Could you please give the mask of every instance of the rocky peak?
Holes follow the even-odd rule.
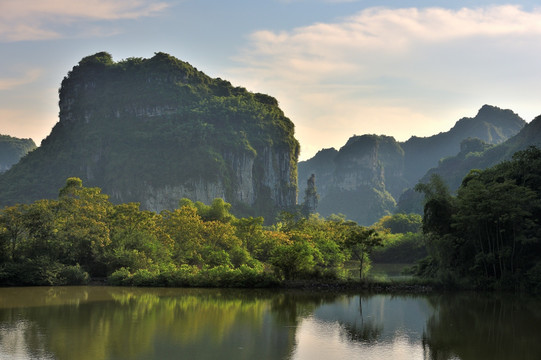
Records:
[[[210,202],[214,197],[221,197],[249,215],[271,216],[275,211],[284,210],[296,204],[298,143],[294,136],[294,125],[279,108],[277,100],[265,94],[254,94],[241,87],[234,87],[226,80],[210,78],[189,64],[164,53],[157,53],[150,59],[132,58],[115,63],[110,54],[103,52],[83,58],[64,78],[59,93],[60,120],[42,145],[42,149],[32,157],[35,167],[22,166],[0,179],[0,183],[8,183],[9,177],[24,177],[28,179],[23,185],[11,184],[5,192],[0,188],[0,203],[31,201],[40,198],[53,197],[67,177],[78,177],[90,186],[98,186],[116,202],[138,201],[144,208],[158,211],[175,207],[183,196],[196,201]]]

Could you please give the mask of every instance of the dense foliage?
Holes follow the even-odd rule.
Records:
[[[375,249],[372,255],[371,259],[374,263],[397,264],[413,264],[427,256],[425,242],[425,238],[421,231],[422,221],[422,217],[417,214],[407,214],[399,213],[383,217],[372,227],[379,232],[383,240],[382,246]]]
[[[0,285],[33,285],[86,283],[91,278],[106,278],[109,283],[127,285],[188,286],[263,286],[299,279],[338,279],[347,277],[346,261],[352,259],[360,263],[360,273],[365,275],[369,267],[369,253],[382,242],[377,231],[359,226],[355,223],[336,216],[325,219],[313,214],[307,218],[284,212],[274,226],[264,226],[262,217],[237,218],[230,213],[231,205],[218,198],[209,205],[184,199],[180,201],[178,208],[157,213],[139,209],[138,203],[113,204],[99,188],[84,187],[80,178],[69,178],[56,200],[40,200],[33,203],[6,207],[0,213]]]
[[[515,153],[510,161],[506,161],[485,170],[473,170],[464,178],[456,196],[452,196],[440,177],[435,175],[428,184],[420,184],[416,188],[425,194],[423,230],[428,239],[428,249],[430,256],[419,265],[419,274],[436,277],[448,283],[471,287],[541,290],[541,150],[535,147],[531,147],[525,150]]]

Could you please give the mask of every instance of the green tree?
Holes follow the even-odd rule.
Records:
[[[171,262],[174,243],[170,236],[167,235],[160,226],[161,216],[153,212],[147,211],[140,211],[138,203],[123,204],[115,205],[109,215],[109,222],[111,243],[106,248],[106,253],[103,262],[107,264],[109,274],[120,268],[124,267],[132,271],[148,268],[157,265],[165,266]]]
[[[22,214],[27,206],[23,205],[17,205],[4,208],[0,213],[0,263],[3,263],[7,261],[12,261],[17,259],[17,250],[20,246],[20,242],[23,241],[24,232],[25,228],[22,221]]]
[[[517,269],[525,265],[523,260],[528,245],[538,242],[537,237],[538,220],[534,215],[538,210],[540,206],[538,195],[531,189],[516,184],[515,180],[500,178],[502,171],[488,170],[484,172],[473,172],[464,180],[458,194],[457,202],[458,206],[456,215],[453,216],[453,226],[460,232],[460,236],[466,240],[471,248],[470,259],[462,267],[469,266],[470,270],[478,270],[479,275],[497,280],[511,278]]]
[[[345,243],[352,259],[359,261],[359,270],[361,280],[368,271],[370,267],[370,255],[374,248],[378,246],[382,246],[382,239],[379,234],[375,229],[363,227],[356,224],[351,224],[349,230]]]
[[[68,178],[65,185],[59,192],[58,208],[55,226],[56,237],[59,245],[63,250],[64,257],[62,261],[67,264],[79,264],[89,270],[92,275],[105,276],[104,270],[106,266],[98,261],[104,256],[106,246],[110,245],[110,229],[108,225],[108,219],[113,206],[109,201],[107,195],[101,193],[101,189],[83,187],[81,179],[77,178]]]
[[[26,206],[21,215],[21,219],[24,229],[24,235],[19,247],[20,251],[17,257],[35,259],[39,257],[45,257],[49,259],[60,259],[63,248],[58,243],[58,230],[56,222],[58,215],[59,202],[52,200],[40,200]]]
[[[308,274],[312,271],[315,264],[314,257],[314,249],[308,242],[301,239],[295,239],[290,243],[283,244],[276,246],[273,250],[270,262],[278,271],[279,274],[286,280],[293,280]]]
[[[451,233],[451,217],[454,212],[454,199],[451,195],[447,186],[441,177],[434,173],[427,184],[420,183],[415,186],[416,191],[424,193],[423,228],[423,233],[446,234]]]
[[[418,185],[418,189],[426,193],[425,211],[423,222],[423,230],[429,240],[429,252],[432,256],[431,267],[425,267],[425,271],[464,284],[483,287],[515,288],[527,283],[536,287],[541,261],[539,254],[541,250],[541,159],[541,149],[529,148],[513,155],[512,160],[503,162],[491,168],[483,170],[471,170],[463,180],[456,197],[451,197],[442,184],[441,179],[433,178],[429,184]]]
[[[388,215],[381,218],[375,226],[382,229],[388,229],[393,234],[401,233],[404,234],[409,232],[416,233],[420,231],[422,226],[422,216],[418,214],[412,213],[411,214],[397,213],[398,214]]]
[[[180,204],[182,206],[194,206],[197,210],[197,212],[201,218],[205,221],[219,221],[224,223],[228,223],[236,218],[230,213],[231,204],[226,202],[221,198],[215,198],[211,205],[207,205],[202,202],[198,201],[194,203],[188,199],[181,199]]]
[[[265,231],[263,227],[264,220],[263,217],[249,217],[245,218],[239,218],[234,221],[234,225],[237,237],[241,240],[243,248],[247,250],[252,255],[257,258],[261,257],[263,251],[262,246],[265,240]]]
[[[165,211],[161,212],[162,218],[160,225],[165,233],[173,240],[173,261],[178,264],[202,265],[203,260],[201,256],[201,252],[204,245],[204,225],[202,220],[194,206],[186,205],[172,211]]]

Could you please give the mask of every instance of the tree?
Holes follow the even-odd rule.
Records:
[[[362,279],[364,274],[368,273],[369,267],[369,256],[376,246],[382,246],[382,239],[377,231],[373,229],[360,226],[356,224],[350,224],[349,231],[345,243],[351,255],[351,257],[359,262],[360,279]]]
[[[448,277],[452,280],[469,283],[476,286],[491,287],[515,288],[522,283],[536,281],[541,262],[539,254],[541,250],[541,163],[541,150],[532,147],[514,154],[512,160],[503,162],[491,168],[483,170],[472,169],[463,179],[456,197],[451,197],[440,178],[432,177],[430,184],[422,184],[415,187],[426,195],[423,229],[429,240],[429,252],[432,256],[437,275]]]
[[[231,204],[226,202],[221,198],[215,198],[210,206],[198,201],[194,203],[187,199],[182,199],[180,203],[182,207],[183,206],[194,206],[197,210],[197,212],[201,218],[205,221],[219,221],[224,223],[228,223],[236,218],[230,213]]]
[[[54,200],[40,200],[24,207],[24,211],[21,214],[21,219],[24,230],[17,257],[34,259],[38,257],[46,257],[52,260],[60,259],[63,249],[58,243],[58,231],[57,222],[59,203]]]
[[[104,256],[106,246],[110,244],[110,229],[108,223],[108,218],[113,206],[109,201],[107,195],[101,193],[101,189],[96,187],[92,188],[83,187],[81,179],[77,178],[68,178],[65,185],[59,192],[58,208],[55,226],[56,236],[60,247],[64,249],[64,262],[71,265],[79,264],[88,269],[94,275],[105,276],[105,266],[97,261]]]
[[[422,226],[422,218],[419,214],[411,213],[412,214],[396,213],[398,214],[388,215],[381,218],[376,225],[379,228],[384,229],[388,229],[392,234],[396,234],[400,233],[404,234],[409,232],[416,233],[420,231]]]
[[[22,221],[22,215],[26,207],[25,205],[16,205],[14,206],[4,208],[0,213],[0,263],[10,260],[11,261],[16,260],[17,256],[17,250],[23,237],[25,228]]]
[[[233,224],[235,228],[236,235],[242,242],[243,247],[257,258],[260,254],[262,250],[261,247],[264,241],[265,233],[263,226],[264,221],[263,217],[250,217],[244,218],[236,219]]]
[[[428,184],[419,183],[415,187],[415,191],[424,193],[425,197],[424,199],[423,232],[426,234],[431,233],[440,234],[446,234],[451,232],[450,223],[451,225],[451,217],[454,212],[454,199],[451,195],[447,186],[440,176],[433,173]]]
[[[287,243],[276,246],[273,250],[270,262],[278,271],[285,280],[294,280],[305,274],[308,274],[313,268],[315,264],[314,257],[314,249],[308,242],[303,239],[294,239],[291,243]]]
[[[138,203],[123,204],[115,205],[109,215],[109,223],[111,244],[106,247],[103,262],[107,264],[109,274],[123,267],[128,269],[132,272],[141,269],[145,269],[154,265],[159,264],[164,266],[171,263],[171,259],[173,251],[174,242],[168,234],[160,226],[161,216],[151,211],[140,211]]]
[[[500,279],[509,277],[524,265],[524,260],[518,261],[527,254],[523,253],[529,244],[537,242],[538,219],[533,215],[540,209],[540,202],[536,193],[528,187],[516,185],[515,180],[505,179],[505,170],[509,164],[503,164],[496,168],[481,172],[471,173],[464,180],[457,197],[457,212],[453,217],[453,227],[460,231],[460,236],[469,242],[472,246],[472,252],[469,257],[469,261],[460,266],[465,269],[477,269],[482,271],[482,275],[487,278]]]
[[[201,252],[204,245],[204,225],[202,220],[194,206],[185,205],[178,209],[171,211],[166,210],[161,213],[162,217],[160,225],[165,233],[173,240],[173,259],[176,264],[201,265],[202,261]]]

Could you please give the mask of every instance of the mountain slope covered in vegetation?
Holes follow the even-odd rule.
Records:
[[[140,201],[142,208],[156,211],[177,208],[179,199],[184,198],[210,203],[215,197],[224,198],[243,213],[268,215],[296,204],[298,143],[294,136],[294,125],[279,108],[276,99],[264,94],[253,93],[219,78],[210,78],[187,63],[164,53],[157,53],[150,59],[132,58],[115,63],[110,54],[103,52],[83,58],[63,80],[59,93],[60,119],[42,145],[20,163],[0,177],[0,206],[20,202],[27,203],[44,198],[56,198],[56,191],[68,177],[78,177],[91,186],[98,186],[108,193],[114,202]]]
[[[468,139],[464,141],[461,146],[461,151],[455,156],[441,160],[438,166],[431,169],[418,181],[421,183],[428,183],[433,175],[438,175],[447,185],[452,192],[456,191],[460,186],[465,176],[473,169],[477,169],[482,170],[496,165],[504,161],[510,160],[516,152],[525,150],[531,146],[541,147],[541,116],[538,116],[524,127],[519,133],[500,144],[494,145],[489,144],[477,139]],[[422,213],[422,195],[411,189],[402,194],[398,204],[398,211]]]
[[[0,173],[5,172],[15,164],[24,156],[29,152],[35,149],[36,145],[32,139],[22,139],[14,137],[7,135],[0,135]]]

